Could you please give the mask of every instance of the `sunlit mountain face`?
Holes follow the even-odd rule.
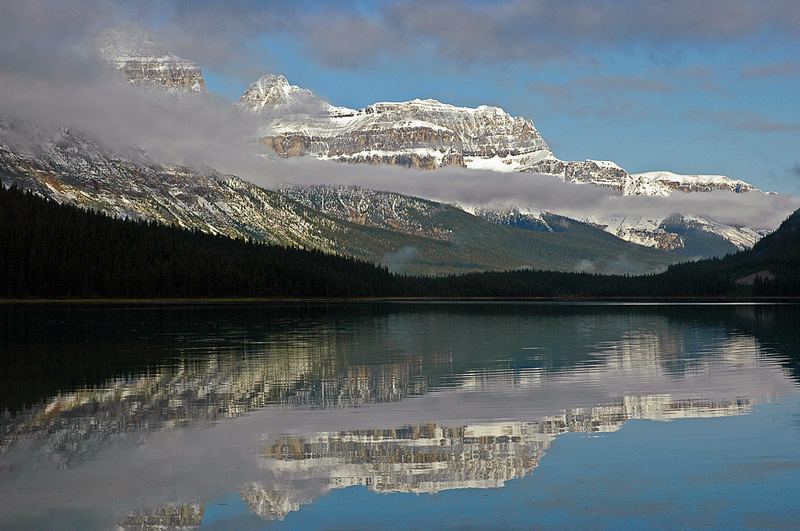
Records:
[[[798,397],[797,343],[787,331],[800,315],[794,306],[556,306],[529,304],[364,304],[352,306],[91,307],[29,307],[0,309],[2,413],[0,420],[0,494],[12,509],[2,521],[19,524],[46,505],[53,516],[91,527],[194,527],[215,522],[246,526],[302,525],[332,496],[385,495],[375,503],[400,503],[408,493],[438,499],[442,496],[512,495],[520,481],[538,485],[541,469],[583,459],[609,439],[625,448],[631,430],[663,430],[706,442],[718,417],[736,417],[732,422],[757,424]],[[584,437],[585,448],[569,457],[576,436]]]

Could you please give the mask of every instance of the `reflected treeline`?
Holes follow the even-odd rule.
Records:
[[[254,425],[252,433],[264,434],[257,418],[230,420],[266,407],[301,410],[328,424],[280,436],[280,424],[264,424],[272,433],[249,443],[259,448],[252,474],[236,474],[240,499],[250,512],[266,520],[279,520],[332,490],[358,484],[379,492],[433,493],[448,489],[497,487],[533,472],[557,436],[567,432],[597,433],[617,430],[630,419],[666,420],[745,414],[760,400],[769,400],[778,387],[796,386],[798,353],[795,329],[800,313],[796,306],[605,306],[510,304],[359,304],[347,305],[104,307],[0,307],[0,376],[4,411],[0,416],[0,472],[8,480],[23,478],[28,470],[86,469],[88,458],[128,451],[159,432],[216,423],[223,429]],[[199,496],[156,507],[140,507],[115,520],[122,529],[197,527],[207,511]],[[422,405],[408,406],[411,397],[444,405],[436,418]],[[344,409],[364,407],[359,426]],[[431,393],[457,393],[457,400],[441,400]],[[473,414],[475,405],[486,408],[482,414]]]
[[[706,341],[705,334],[749,334],[771,349],[796,379],[800,379],[800,340],[794,330],[800,318],[799,306],[602,306],[535,304],[367,304],[301,305],[92,306],[0,306],[0,410],[12,413],[48,400],[58,394],[104,386],[109,382],[178,370],[215,355],[220,357],[277,356],[270,347],[288,340],[312,346],[321,339],[338,348],[319,364],[316,381],[330,376],[330,361],[343,365],[380,363],[386,357],[385,344],[377,361],[373,352],[352,340],[394,340],[394,355],[407,355],[412,348],[429,360],[432,346],[442,347],[441,356],[455,355],[453,371],[486,368],[502,360],[520,369],[539,367],[545,370],[562,370],[587,361],[586,348],[607,341],[617,341],[626,325],[633,331],[663,332],[663,322],[694,325],[695,343]],[[479,337],[468,316],[476,316],[501,325],[501,332]],[[532,361],[514,340],[535,341],[548,354]],[[704,353],[692,348],[693,338],[686,336],[681,341],[687,343],[671,370],[680,371],[687,355]],[[447,376],[436,370],[437,385],[446,385]],[[419,330],[437,332],[418,338]]]

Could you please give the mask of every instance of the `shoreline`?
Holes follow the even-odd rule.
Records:
[[[409,302],[428,303],[472,302],[503,303],[535,302],[540,303],[582,303],[657,304],[800,304],[800,297],[786,297],[753,297],[741,298],[719,297],[493,297],[354,297],[350,298],[278,297],[210,297],[176,298],[46,298],[0,299],[0,306],[49,305],[170,305],[242,304],[327,303],[337,304],[348,303],[405,303]]]

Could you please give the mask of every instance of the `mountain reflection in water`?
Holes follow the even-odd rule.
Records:
[[[208,501],[234,491],[251,513],[267,521],[279,521],[334,489],[360,485],[378,492],[432,493],[463,488],[497,488],[532,473],[560,433],[611,433],[632,419],[667,420],[749,414],[755,405],[797,393],[799,338],[794,330],[800,314],[795,306],[607,306],[512,304],[360,304],[320,306],[63,307],[0,307],[0,388],[0,495],[4,509],[0,524],[35,525],[29,518],[44,506],[67,512],[87,527],[107,527],[111,521],[125,528],[201,525]],[[64,495],[66,484],[108,485],[79,500]]]

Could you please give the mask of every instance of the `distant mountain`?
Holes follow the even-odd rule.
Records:
[[[651,272],[661,270],[680,257],[630,244],[597,230],[576,231],[568,237],[523,231],[490,223],[453,206],[406,196],[355,189],[337,191],[323,187],[310,189],[304,193],[297,190],[269,191],[232,176],[178,166],[162,166],[151,161],[112,152],[77,131],[60,129],[49,135],[32,130],[27,124],[0,121],[0,181],[5,186],[16,186],[65,203],[91,208],[117,216],[148,220],[233,237],[320,250],[365,259],[411,273],[455,273],[468,271],[513,269],[523,267],[560,270],[579,270],[590,264],[600,272]],[[24,149],[16,147],[12,139],[26,137],[29,145]]]
[[[100,55],[124,74],[129,81],[135,84],[160,86],[172,91],[182,91],[198,93],[206,92],[205,83],[201,69],[196,63],[176,56],[170,53],[156,42],[151,34],[138,25],[130,23],[119,27],[106,30],[99,37],[96,44]]]
[[[460,249],[471,249],[469,256],[483,256],[484,251],[490,253],[481,259],[493,264],[500,260],[506,263],[516,263],[515,268],[566,270],[586,270],[598,272],[636,273],[655,272],[658,263],[679,261],[681,257],[676,253],[665,253],[630,244],[591,225],[550,213],[543,213],[539,230],[522,230],[518,227],[505,227],[458,207],[394,193],[377,191],[351,186],[288,186],[281,188],[281,192],[308,207],[338,219],[366,226],[386,229],[448,242]],[[488,269],[509,269],[501,266]]]
[[[290,85],[285,77],[280,75],[265,74],[249,86],[241,98],[239,103],[243,106],[251,109],[255,111],[260,111],[266,109],[270,109],[278,105],[283,105],[301,101],[306,98],[313,98],[313,94],[310,90],[304,89],[294,85]]]
[[[738,193],[756,191],[755,187],[743,181],[712,175],[680,175],[665,171],[631,174],[611,161],[562,161],[556,157],[532,122],[520,117],[513,117],[496,107],[482,106],[473,109],[445,104],[434,100],[417,100],[395,103],[377,103],[358,110],[335,106],[318,98],[309,90],[291,84],[284,76],[265,74],[248,87],[238,104],[260,114],[264,121],[260,140],[281,156],[313,156],[320,159],[351,163],[387,164],[426,169],[455,166],[504,172],[534,172],[552,175],[565,181],[603,186],[624,195],[666,196],[674,191],[685,192],[724,190]],[[727,225],[703,216],[692,216],[691,226],[671,232],[667,218],[645,219],[611,214],[586,220],[631,243],[677,252],[691,258],[715,256],[750,247],[764,230]],[[192,62],[176,57],[158,44],[147,31],[134,23],[105,31],[98,40],[99,52],[136,84],[154,84],[177,92],[203,92],[205,85],[200,68]],[[517,205],[517,210],[526,211],[526,205]],[[488,216],[500,220],[502,214]]]
[[[473,108],[454,106],[431,99],[376,103],[358,110],[335,106],[318,99],[316,112],[304,113],[282,108],[315,96],[310,90],[291,85],[284,76],[266,74],[249,86],[239,104],[256,112],[279,110],[265,115],[261,139],[281,156],[308,155],[323,159],[344,162],[383,163],[411,167],[431,169],[452,165],[503,172],[534,172],[557,176],[569,182],[593,184],[613,189],[627,195],[667,195],[673,191],[687,192],[721,190],[736,192],[758,191],[755,187],[743,181],[717,175],[681,175],[665,171],[630,174],[612,161],[562,161],[555,156],[531,120],[510,115],[498,107],[484,106]]]
[[[397,194],[354,188],[319,187],[267,190],[214,170],[155,164],[143,152],[116,153],[74,129],[62,128],[43,133],[34,125],[0,117],[0,177],[5,186],[16,185],[48,197],[124,217],[151,220],[211,233],[338,253],[390,265],[393,270],[433,274],[526,268],[624,273],[655,272],[680,259],[720,255],[750,246],[761,234],[745,227],[731,227],[700,217],[677,216],[656,220],[600,218],[579,221],[518,206],[511,214],[478,207],[462,208]],[[746,183],[713,176],[690,178],[665,173],[630,175],[614,163],[601,161],[564,162],[557,159],[530,120],[512,116],[495,107],[464,108],[429,100],[375,104],[359,110],[336,107],[315,97],[311,91],[290,84],[284,76],[265,75],[249,86],[238,105],[252,110],[265,120],[261,139],[282,156],[308,155],[342,162],[385,163],[431,169],[451,165],[507,171],[548,172],[568,181],[606,186],[622,193],[657,193],[663,189],[691,189],[687,182],[697,182],[701,189],[756,190]],[[97,43],[101,54],[134,84],[158,86],[187,97],[206,89],[199,67],[164,50],[147,32],[132,24],[103,32]]]
[[[387,164],[426,169],[433,169],[451,165],[500,171],[526,171],[553,174],[572,182],[589,182],[623,190],[627,173],[613,163],[599,161],[563,162],[556,158],[532,122],[524,118],[511,116],[498,107],[482,106],[476,108],[458,107],[430,99],[403,102],[381,102],[358,110],[334,106],[321,100],[317,109],[310,113],[271,112],[266,115],[261,140],[281,156],[311,155],[320,159],[351,163]],[[288,106],[296,103],[299,95],[311,96],[311,92],[289,84],[284,76],[265,75],[250,86],[240,100],[240,104],[257,112]]]
[[[644,246],[666,250],[691,259],[719,257],[752,247],[764,233],[741,226],[733,226],[717,222],[713,219],[679,214],[667,216],[610,216],[585,220],[585,224],[601,229],[624,240]],[[472,208],[468,210],[479,216],[496,223],[526,230],[541,231],[553,231],[553,227],[547,225],[546,217],[555,215],[545,211],[511,208],[501,209]]]
[[[682,175],[664,171],[630,174],[614,162],[593,160],[565,161],[557,159],[531,120],[512,116],[497,107],[481,106],[476,108],[458,107],[430,99],[376,103],[359,110],[335,106],[317,99],[315,105],[300,106],[299,102],[316,100],[312,92],[290,84],[284,76],[265,75],[248,88],[238,104],[262,114],[264,121],[260,140],[281,157],[304,156],[347,163],[385,164],[430,170],[450,166],[505,172],[529,172],[547,174],[568,182],[603,186],[623,195],[667,196],[674,192],[687,193],[721,190],[735,193],[758,192],[757,188],[747,182],[718,175]],[[587,221],[633,243],[668,250],[677,250],[685,256],[698,257],[720,256],[728,252],[751,247],[761,235],[760,230],[723,224],[708,217],[677,215],[688,220],[676,232],[668,229],[677,225],[665,217],[654,219],[623,217],[610,213]],[[485,218],[504,222],[504,213],[484,210]],[[520,204],[510,209],[526,215],[527,206]]]

